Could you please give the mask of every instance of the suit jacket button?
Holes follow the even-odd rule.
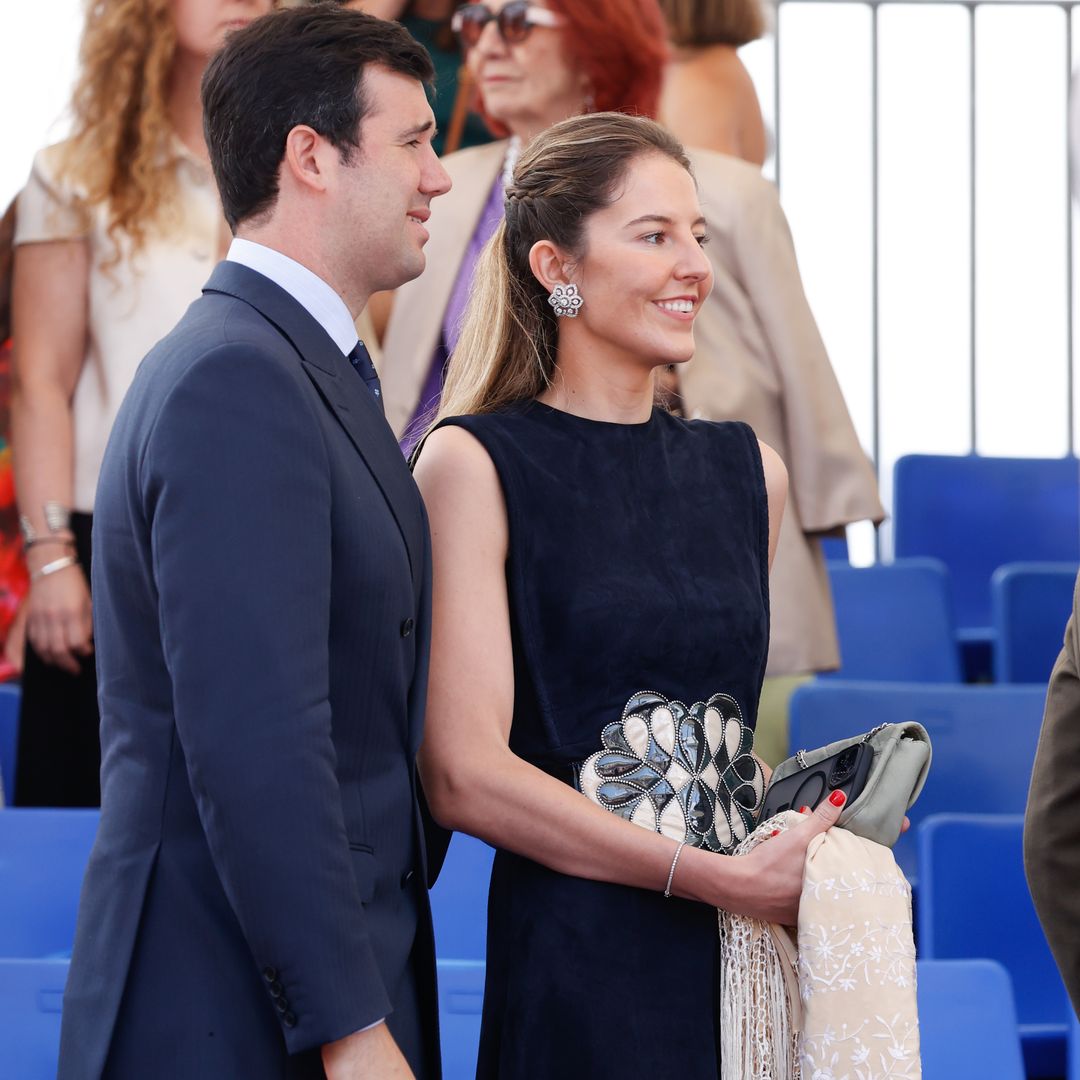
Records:
[[[286,998],[282,996],[278,996],[275,1000],[274,1004],[279,1012],[283,1013],[287,1012],[289,1008],[289,1004]]]
[[[289,1011],[284,1014],[282,1018],[282,1022],[287,1028],[294,1028],[298,1020],[293,1012]]]
[[[406,619],[405,619],[401,625],[400,631],[403,638],[410,636],[414,628],[414,621],[411,617]]]
[[[267,982],[272,982],[278,979],[278,972],[273,966],[265,966],[262,971],[262,975]]]
[[[402,874],[400,881],[401,888],[404,889],[409,885],[414,876],[414,869],[409,869]]]
[[[283,986],[279,980],[275,979],[269,986],[269,990],[272,996],[276,998],[282,997],[283,993]]]

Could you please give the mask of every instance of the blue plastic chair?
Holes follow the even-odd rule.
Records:
[[[0,957],[25,958],[45,958],[69,955],[73,943],[76,914],[83,875],[98,824],[99,812],[95,810],[54,809],[16,809],[0,811]]]
[[[1068,1019],[1067,1080],[1080,1080],[1080,1021],[1070,1005]]]
[[[3,788],[3,802],[10,806],[14,803],[15,770],[21,691],[19,685],[12,683],[2,683],[0,687],[0,782]]]
[[[437,966],[439,985],[439,1016],[443,1071],[443,1080],[475,1080],[478,1053],[486,962],[479,960],[439,960]]]
[[[68,961],[62,960],[0,959],[0,1075],[13,1080],[55,1080],[58,1062],[62,998],[68,970]]]
[[[1032,563],[1010,563],[995,570],[991,582],[993,625],[995,634],[994,677],[997,682],[1028,683],[1046,683],[1062,646],[1065,626],[1072,611],[1072,600],[1080,563]]]
[[[437,952],[438,956],[456,960],[484,960],[486,956],[486,929],[488,892],[494,849],[482,841],[463,833],[455,833],[439,876],[430,894]]]
[[[942,814],[926,819],[918,829],[919,889],[917,928],[920,953],[927,959],[987,958],[1000,962],[1011,975],[1016,998],[1020,1033],[1028,1077],[1060,1077],[1065,1073],[1068,1012],[1064,988],[1031,901],[1024,874],[1022,842],[1023,816],[1015,815]]]
[[[837,562],[846,565],[849,561],[849,547],[846,535],[839,537],[823,537],[820,542],[823,555],[827,562]]]
[[[954,614],[962,643],[992,642],[990,577],[1000,565],[1020,561],[1080,562],[1080,461],[1075,457],[1052,459],[993,458],[974,455],[961,456],[907,455],[897,460],[894,471],[894,546],[896,558],[928,556],[943,560],[951,575]]]
[[[923,792],[909,814],[914,829],[899,840],[894,850],[899,864],[913,883],[917,877],[914,826],[931,814],[943,812],[1023,813],[1041,723],[1045,690],[1036,686],[953,686],[929,684],[850,683],[835,680],[816,680],[797,689],[790,703],[790,734],[792,750],[813,748],[855,735],[883,722],[919,721],[928,730],[933,744],[933,762]]]
[[[828,565],[840,645],[841,669],[827,676],[850,680],[876,680],[947,683],[962,682],[948,589],[948,573],[943,563],[932,559],[911,559],[861,568],[831,561]]]
[[[1012,984],[1008,973],[999,963],[984,959],[966,960],[919,960],[917,968],[921,1055],[924,1080],[1025,1080]]]

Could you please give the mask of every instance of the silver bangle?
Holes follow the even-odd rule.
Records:
[[[55,534],[70,529],[71,515],[71,509],[54,500],[48,500],[43,505],[43,513],[49,532]]]
[[[681,841],[677,847],[671,865],[665,889],[663,894],[666,899],[671,897],[671,889],[676,868],[682,850],[686,844],[686,841]]]
[[[74,566],[78,564],[78,559],[73,555],[67,555],[54,560],[44,565],[39,569],[31,574],[31,582],[35,581],[58,572],[69,567]]]

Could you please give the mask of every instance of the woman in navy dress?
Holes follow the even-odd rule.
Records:
[[[785,466],[744,424],[682,420],[654,407],[654,374],[693,355],[693,321],[713,282],[696,191],[682,147],[656,123],[615,114],[592,114],[556,124],[525,148],[506,193],[506,217],[482,256],[463,334],[449,370],[441,411],[415,466],[432,525],[435,591],[428,717],[420,768],[435,818],[496,845],[488,914],[488,966],[478,1075],[486,1079],[716,1078],[719,1072],[717,907],[780,923],[795,923],[806,844],[840,814],[828,801],[802,825],[736,860],[723,855],[753,827],[765,781],[750,748],[768,644],[768,573],[786,493]]]

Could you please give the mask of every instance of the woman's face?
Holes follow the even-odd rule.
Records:
[[[592,215],[585,226],[585,255],[572,269],[570,278],[578,284],[583,301],[574,329],[608,351],[630,355],[653,367],[690,360],[694,351],[693,323],[713,285],[713,271],[702,247],[706,231],[694,180],[678,163],[658,152],[640,156],[630,167],[620,196],[610,205]]]
[[[273,5],[272,0],[171,0],[171,10],[179,50],[202,59],[209,59],[223,44],[227,34],[246,25],[258,17],[269,12]]]
[[[556,122],[583,113],[589,87],[584,75],[572,67],[564,48],[564,30],[555,27],[533,26],[523,41],[508,45],[499,34],[496,22],[493,18],[485,26],[477,43],[467,51],[467,63],[482,96],[484,107],[488,114],[526,141]],[[510,0],[483,0],[483,5],[493,14],[497,14]],[[545,3],[536,3],[534,7],[545,8]]]

